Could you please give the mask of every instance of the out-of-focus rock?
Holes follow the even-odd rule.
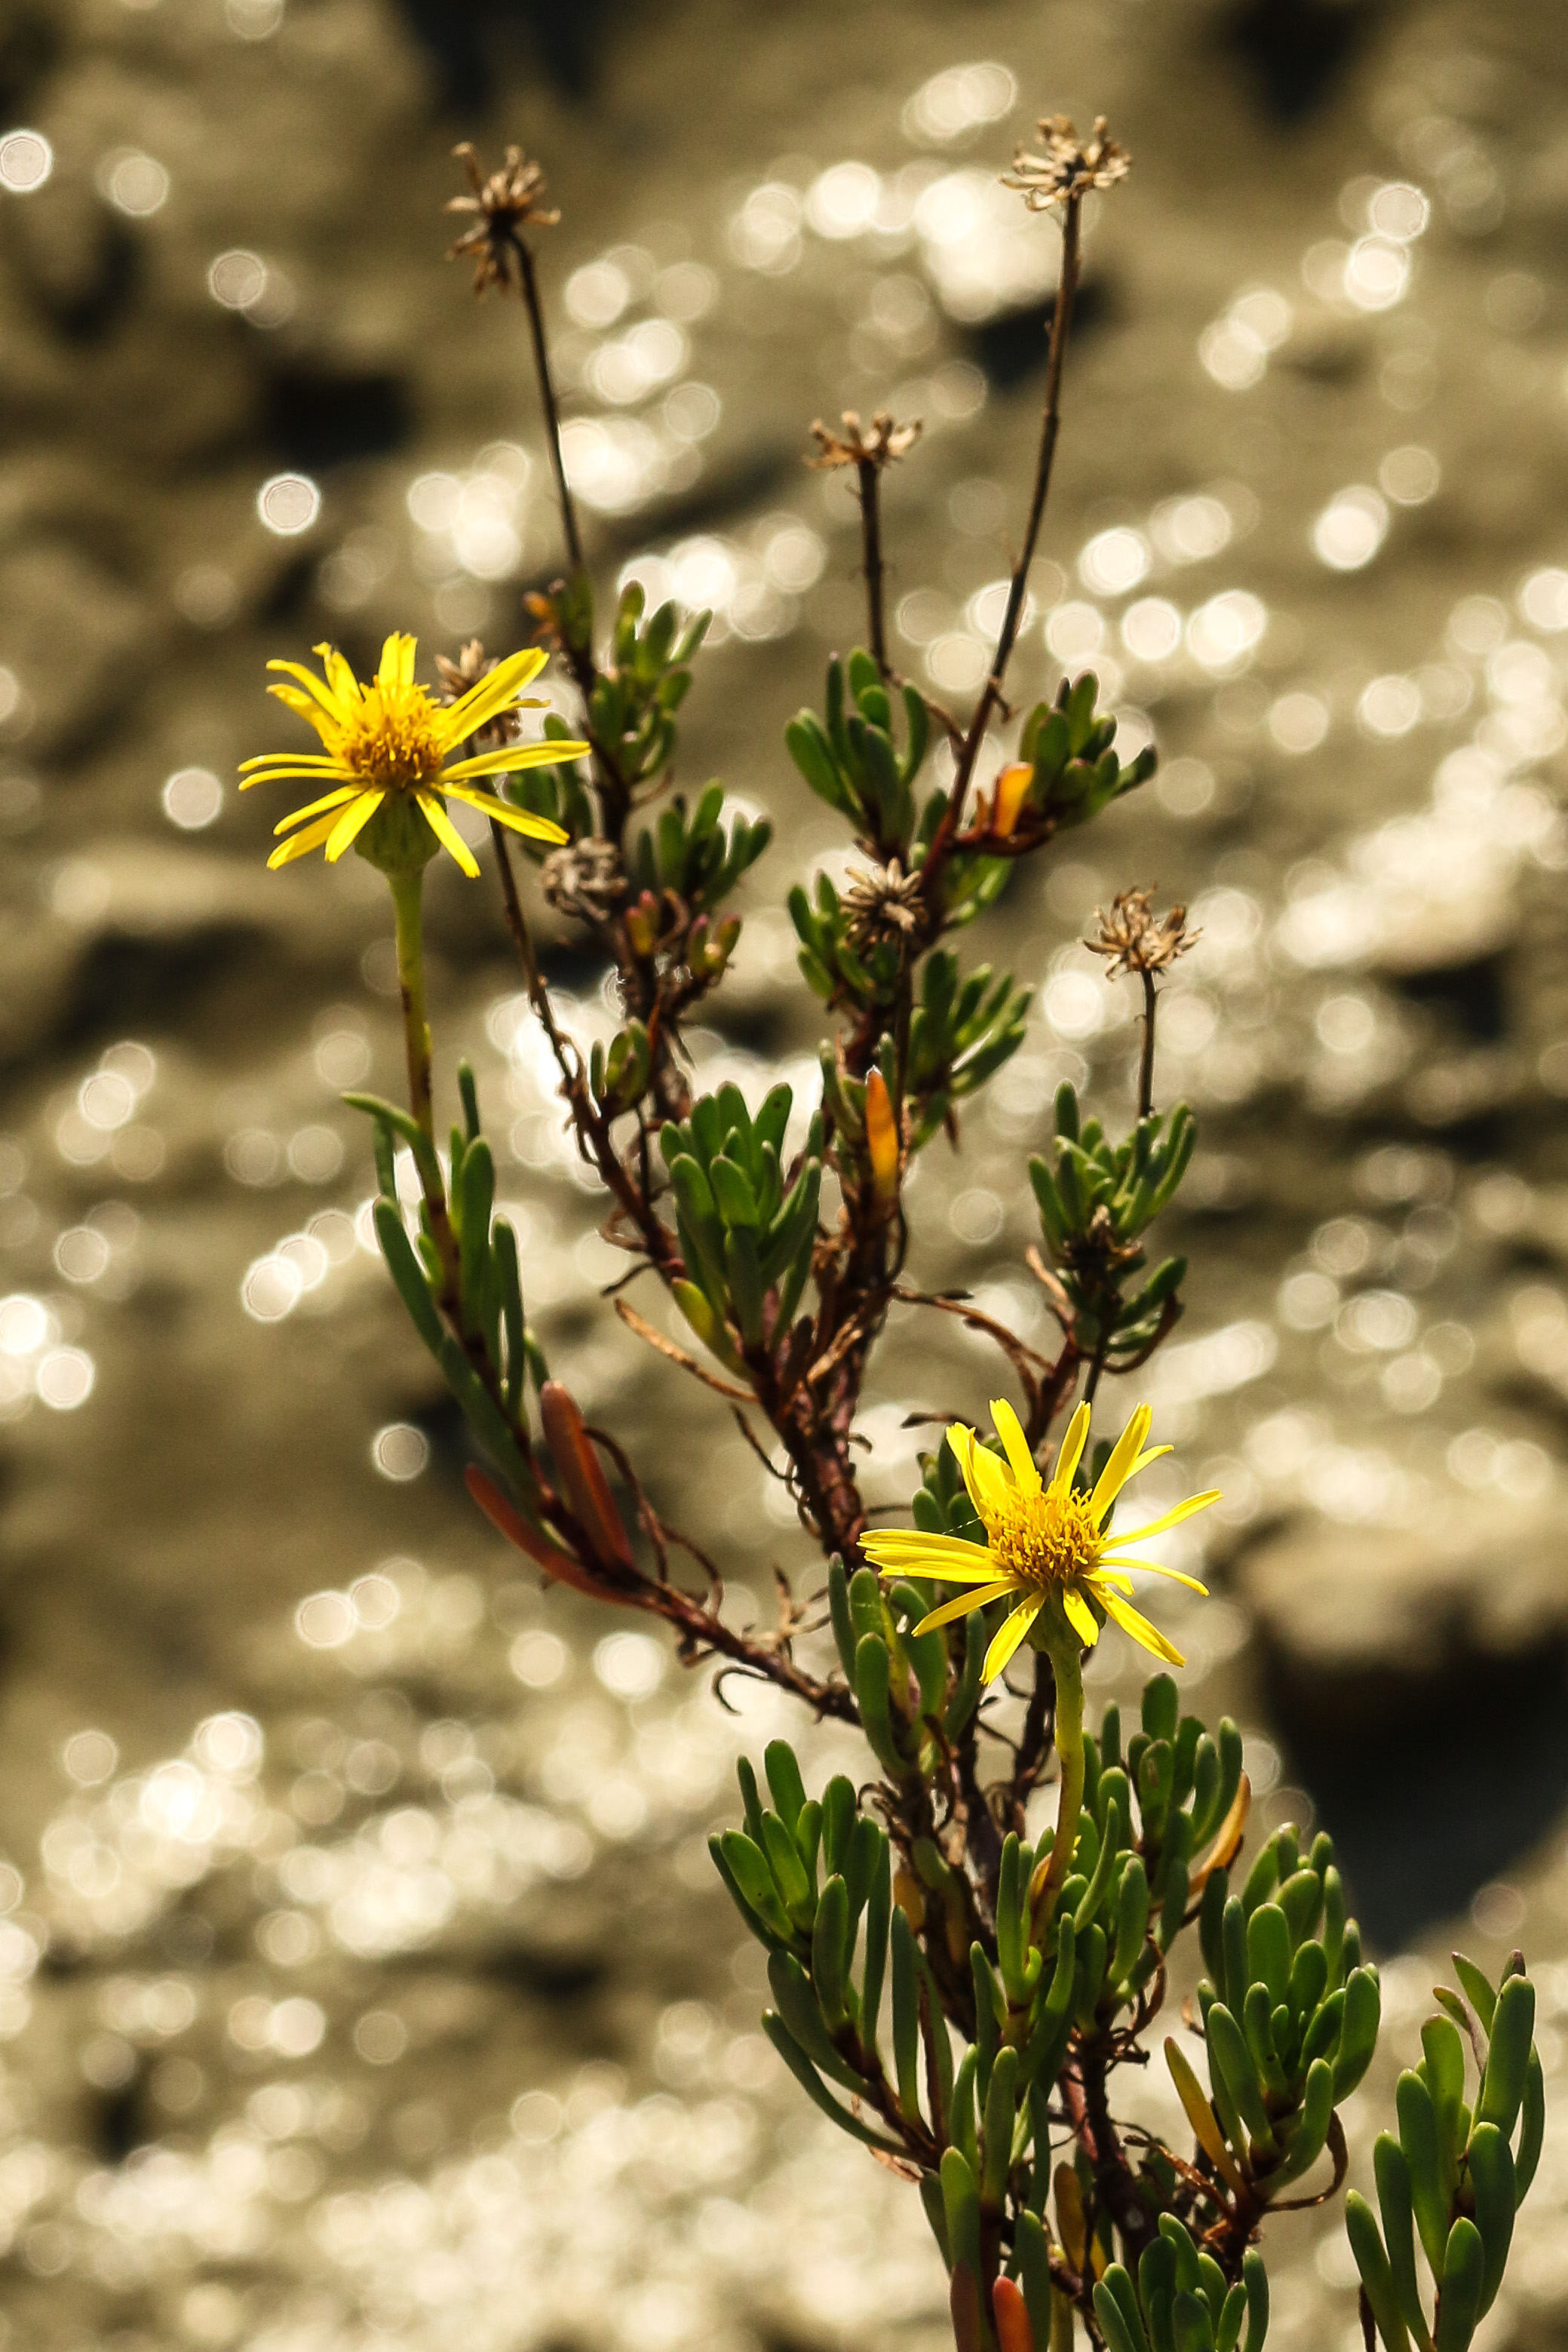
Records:
[[[1411,1528],[1342,1527],[1318,1516],[1301,1518],[1244,1554],[1237,1576],[1283,1679],[1312,1690],[1314,1706],[1350,1722],[1385,1705],[1390,1687],[1437,1679],[1479,1652],[1495,1658],[1536,1649],[1559,1638],[1568,1623],[1561,1501],[1550,1490],[1536,1501],[1445,1499],[1441,1507]]]
[[[0,554],[0,645],[26,698],[32,718],[26,740],[30,753],[68,753],[78,749],[110,719],[130,693],[156,632],[152,611],[134,591],[77,547],[58,538],[23,545]]]
[[[125,224],[83,184],[63,181],[50,186],[20,211],[15,242],[19,278],[37,311],[57,333],[89,343],[108,331],[133,298],[137,275],[136,247]]]
[[[0,933],[0,1060],[36,1057],[42,1045],[86,1043],[103,1030],[146,1024],[199,1034],[246,996],[256,1038],[266,1035],[272,1004],[280,1015],[303,970],[326,992],[340,984],[345,968],[378,928],[379,907],[358,895],[361,868],[314,890],[289,889],[258,862],[201,851],[188,845],[99,838],[86,854],[68,857],[39,874],[37,892],[15,907]]]

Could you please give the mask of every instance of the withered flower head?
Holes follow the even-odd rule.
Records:
[[[590,837],[570,844],[546,856],[540,871],[541,888],[548,903],[558,911],[592,924],[607,920],[629,888],[622,869],[619,852],[612,842]]]
[[[1091,951],[1108,958],[1107,977],[1113,979],[1123,973],[1152,974],[1167,969],[1201,937],[1201,933],[1186,929],[1186,907],[1175,906],[1161,919],[1152,913],[1153,888],[1144,888],[1117,893],[1109,914],[1097,908],[1098,936],[1084,942]]]
[[[865,428],[857,412],[843,412],[841,435],[817,420],[810,428],[820,453],[806,462],[820,471],[852,466],[872,465],[880,472],[887,464],[907,453],[920,436],[923,427],[921,419],[896,425],[890,412],[878,412]]]
[[[449,248],[447,258],[472,257],[476,265],[475,292],[481,296],[492,286],[504,292],[511,285],[517,235],[526,226],[548,227],[559,222],[559,212],[544,207],[545,180],[541,165],[526,159],[520,147],[508,144],[502,167],[486,176],[471,142],[463,142],[453,151],[466,171],[471,192],[449,200],[445,210],[476,215]]]
[[[1039,155],[1019,149],[1011,173],[1003,174],[1003,184],[1022,193],[1030,210],[1041,211],[1059,202],[1076,202],[1092,188],[1106,189],[1126,175],[1132,158],[1109,134],[1105,117],[1096,117],[1092,135],[1086,141],[1081,140],[1071,119],[1061,115],[1040,120],[1039,127],[1045,152]]]
[[[444,685],[448,690],[446,699],[455,700],[481,677],[496,667],[494,659],[486,655],[482,641],[474,636],[465,645],[455,661],[444,655],[435,655],[435,665]]]
[[[904,875],[896,857],[884,867],[878,866],[855,874],[843,893],[842,904],[847,912],[846,935],[852,946],[862,952],[883,943],[894,943],[904,955],[916,949],[925,927],[925,910],[920,875]]]

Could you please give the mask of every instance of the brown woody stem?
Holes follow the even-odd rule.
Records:
[[[990,671],[959,756],[949,801],[925,865],[925,872],[933,878],[948,853],[961,817],[962,806],[991,717],[1001,702],[1005,676],[1020,627],[1028,583],[1047,500],[1061,420],[1061,396],[1063,365],[1080,271],[1080,194],[1065,198],[1061,266],[1048,346],[1047,379],[1034,481],[1022,545],[1012,573],[1007,603]]]
[[[1146,969],[1140,971],[1145,999],[1144,1032],[1138,1087],[1138,1116],[1141,1120],[1150,1115],[1152,1108],[1155,1041],[1156,988],[1154,974]]]
[[[562,1089],[578,1139],[622,1211],[635,1227],[650,1259],[665,1276],[682,1272],[677,1250],[649,1201],[620,1160],[610,1136],[608,1124],[594,1109],[579,1056],[557,1023],[520,901],[506,830],[492,817],[491,831],[495,842],[507,928],[521,965],[530,1004],[544,1029],[562,1079]]]
[[[511,241],[518,264],[520,284],[529,324],[535,367],[557,486],[564,533],[573,570],[581,571],[584,561],[581,541],[564,463],[559,405],[550,368],[548,344],[531,250],[522,238],[514,235]]]
[[[862,530],[863,571],[866,586],[870,650],[884,680],[889,675],[883,609],[883,572],[879,511],[880,469],[876,460],[864,457],[857,462],[858,486]]]

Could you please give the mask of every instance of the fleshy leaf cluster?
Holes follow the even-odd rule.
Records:
[[[1465,2352],[1501,2286],[1517,2211],[1533,2181],[1544,2138],[1544,2069],[1533,2041],[1536,1993],[1516,1953],[1497,1989],[1473,1961],[1453,1955],[1461,1991],[1436,1989],[1442,2013],[1428,2019],[1422,2030],[1423,2059],[1397,2081],[1396,2133],[1379,2135],[1373,2152],[1377,2209],[1355,2190],[1347,2199],[1346,2227],[1370,2313],[1386,2352]],[[1417,2244],[1436,2294],[1431,2315],[1417,2265]],[[1477,2075],[1473,2103],[1467,2100],[1468,2064]]]
[[[686,1272],[673,1283],[674,1297],[688,1324],[709,1349],[732,1370],[743,1370],[745,1351],[762,1349],[777,1330],[788,1330],[811,1267],[822,1171],[822,1122],[815,1114],[795,1171],[787,1182],[782,1156],[793,1098],[789,1085],[775,1086],[753,1118],[737,1086],[730,1084],[694,1103],[687,1119],[665,1123],[659,1139],[676,1204],[676,1225]]]
[[[1064,1081],[1055,1096],[1055,1142],[1051,1154],[1030,1157],[1029,1170],[1047,1249],[1057,1268],[1067,1323],[1080,1353],[1092,1357],[1102,1350],[1111,1370],[1131,1370],[1176,1319],[1186,1259],[1168,1257],[1145,1276],[1142,1236],[1173,1198],[1189,1164],[1197,1137],[1196,1119],[1184,1103],[1167,1114],[1145,1113],[1123,1142],[1113,1143],[1097,1118],[1083,1118],[1074,1087]]]

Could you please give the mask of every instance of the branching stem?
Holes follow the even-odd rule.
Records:
[[[580,1144],[639,1235],[651,1261],[661,1272],[680,1271],[678,1255],[644,1188],[634,1181],[615,1152],[607,1122],[596,1113],[579,1056],[557,1023],[518,894],[506,832],[494,818],[491,822],[508,930],[519,959],[531,1007],[543,1026],[562,1080],[562,1090]]]
[[[1092,2168],[1095,2198],[1109,2213],[1123,2242],[1123,2258],[1134,2272],[1137,2259],[1156,2231],[1154,2217],[1145,2204],[1109,2115],[1105,2063],[1102,2054],[1081,2044],[1075,2063],[1064,2077],[1063,2089],[1075,2136]]]

